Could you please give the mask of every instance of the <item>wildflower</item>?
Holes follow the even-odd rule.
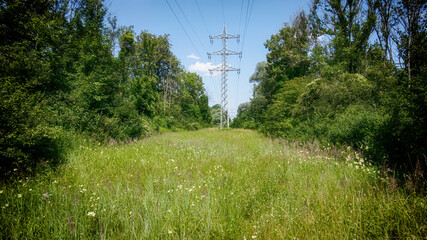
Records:
[[[49,199],[50,195],[47,193],[46,193],[42,194],[43,201],[44,200]]]
[[[22,197],[22,194],[17,194],[17,197],[20,198]]]
[[[95,212],[88,212],[87,216],[91,217],[95,217],[96,213],[95,215]]]
[[[252,235],[252,239],[254,239],[258,237],[256,235]]]
[[[132,211],[131,212],[130,210],[129,215],[132,215]]]
[[[168,234],[172,234],[174,232],[170,229],[168,229]]]

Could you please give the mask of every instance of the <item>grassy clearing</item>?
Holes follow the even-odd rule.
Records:
[[[136,143],[118,146],[94,146],[83,142],[69,157],[68,163],[56,171],[50,171],[36,178],[19,180],[15,184],[0,187],[0,239],[67,239],[71,238],[88,239],[96,238],[115,239],[278,239],[352,239],[425,238],[427,234],[427,203],[425,198],[405,193],[379,177],[375,169],[364,164],[363,159],[348,150],[339,153],[348,160],[338,160],[329,153],[314,146],[289,145],[270,140],[253,131],[243,130],[220,131],[213,128],[195,132],[170,133],[146,139]]]

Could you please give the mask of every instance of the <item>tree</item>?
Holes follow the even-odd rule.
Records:
[[[250,106],[250,102],[246,102],[239,104],[237,111],[237,116],[235,117],[239,117],[241,116],[247,111]]]
[[[179,89],[180,93],[179,94],[180,98],[179,98],[181,109],[181,117],[184,117],[188,119],[193,119],[193,121],[201,121],[201,113],[199,107],[200,98],[204,95],[203,87],[203,83],[201,77],[194,73],[190,73],[184,72],[182,75],[182,80]]]
[[[425,66],[426,46],[426,36],[427,18],[425,14],[427,3],[425,0],[401,0],[396,8],[399,23],[402,29],[398,30],[399,36],[399,52],[400,56],[404,61],[405,68],[407,71],[408,81],[408,87],[411,87],[412,76],[415,75],[421,74]]]
[[[220,125],[221,117],[221,108],[220,104],[214,104],[216,105],[212,106],[211,110],[212,118],[212,123],[214,126],[218,126]]]
[[[378,14],[377,12],[378,20],[375,29],[377,33],[378,39],[384,52],[384,61],[388,60],[393,63],[394,62],[393,55],[392,42],[393,38],[395,38],[393,29],[396,27],[396,23],[394,15],[395,15],[395,0],[384,0],[377,2],[378,6]]]
[[[267,55],[267,61],[266,72],[268,84],[266,84],[265,90],[262,91],[268,102],[271,102],[273,96],[281,86],[281,82],[298,77],[305,76],[308,72],[310,63],[308,54],[309,50],[310,31],[308,21],[306,14],[302,10],[295,18],[292,22],[292,25],[286,25],[276,35],[272,35],[270,39],[266,41],[265,46],[269,51]]]
[[[59,159],[60,138],[60,129],[51,125],[54,119],[48,105],[48,99],[59,91],[67,89],[63,73],[64,67],[58,67],[53,61],[62,55],[61,40],[65,39],[62,35],[64,29],[66,1],[58,1],[54,2],[42,0],[32,1],[18,1],[2,1],[0,8],[0,97],[0,156],[2,160],[0,164],[0,173],[6,173],[13,168],[19,169],[19,172],[31,170],[38,162],[44,159],[55,160]]]
[[[404,68],[399,72],[397,92],[394,96],[393,100],[389,107],[392,117],[387,127],[389,134],[386,146],[387,151],[392,156],[390,160],[393,164],[402,165],[413,172],[417,165],[417,161],[420,161],[420,165],[422,169],[426,169],[426,163],[420,159],[425,159],[425,154],[427,151],[427,104],[426,99],[427,87],[427,68],[425,58],[427,51],[427,19],[425,14],[427,5],[426,1],[399,1],[395,9],[399,22],[399,39],[398,46],[400,58],[404,61]]]
[[[376,21],[376,1],[350,0],[345,1],[339,0],[326,0],[322,1],[314,1],[315,8],[324,12],[322,27],[324,33],[332,36],[333,54],[333,60],[335,64],[343,66],[345,70],[351,73],[360,73],[363,69],[363,63],[368,46],[369,38],[374,28]]]
[[[200,103],[199,107],[202,120],[205,126],[210,126],[212,121],[212,115],[211,110],[209,106],[209,101],[208,97],[204,94],[200,96],[199,105]]]
[[[273,103],[269,105],[264,115],[265,121],[263,125],[261,130],[267,134],[272,136],[279,137],[288,137],[292,134],[293,120],[293,114],[299,107],[297,103],[300,96],[304,91],[306,87],[313,79],[309,77],[300,77],[284,82],[282,87],[274,97]]]

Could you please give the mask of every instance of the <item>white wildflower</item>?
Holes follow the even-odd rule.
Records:
[[[47,193],[46,193],[42,194],[43,201],[44,200],[49,199],[50,195]]]

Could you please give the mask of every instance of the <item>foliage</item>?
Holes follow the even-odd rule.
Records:
[[[271,39],[266,41],[265,46],[269,51],[267,55],[267,65],[265,66],[266,76],[263,82],[269,82],[262,92],[268,102],[272,100],[273,96],[281,86],[281,83],[287,80],[297,77],[305,76],[308,72],[309,66],[310,64],[308,55],[310,35],[308,21],[306,14],[302,11],[301,11],[292,22],[292,26],[286,26],[280,30],[278,34],[271,36]]]
[[[293,112],[300,108],[297,105],[299,96],[301,95],[306,85],[310,83],[312,79],[308,77],[300,77],[284,82],[282,87],[276,95],[273,104],[269,105],[267,110],[264,115],[265,119],[265,124],[262,126],[261,131],[269,135],[276,137],[290,137],[289,135],[293,127],[292,120]]]
[[[219,127],[221,122],[221,109],[223,114],[224,114],[226,110],[221,108],[220,104],[215,104],[211,109],[212,120],[212,124]],[[228,120],[231,122],[231,119]]]
[[[317,0],[312,2],[310,14],[300,13],[267,41],[265,45],[268,50],[266,62],[260,62],[250,80],[254,84],[254,93],[249,105],[245,104],[244,110],[235,119],[232,126],[257,129],[269,136],[306,141],[318,140],[323,144],[349,145],[359,150],[374,163],[405,172],[407,181],[416,172],[421,172],[421,178],[426,175],[427,166],[425,161],[427,141],[426,126],[427,107],[426,96],[426,40],[427,32],[425,10],[427,6],[426,1],[363,1]]]
[[[83,134],[99,142],[122,141],[143,137],[162,127],[186,129],[197,129],[211,124],[210,110],[201,78],[194,74],[186,73],[171,51],[171,45],[167,35],[158,36],[147,32],[135,33],[132,27],[117,27],[117,19],[109,17],[104,1],[94,0],[81,1],[77,0],[70,1],[66,0],[50,1],[44,0],[30,1],[18,0],[2,2],[0,6],[1,35],[0,44],[1,112],[0,121],[1,139],[0,144],[1,172],[6,173],[15,168],[21,173],[31,171],[39,162],[60,159],[64,152],[63,137],[72,134]],[[155,119],[166,119],[167,124],[157,123]]]

